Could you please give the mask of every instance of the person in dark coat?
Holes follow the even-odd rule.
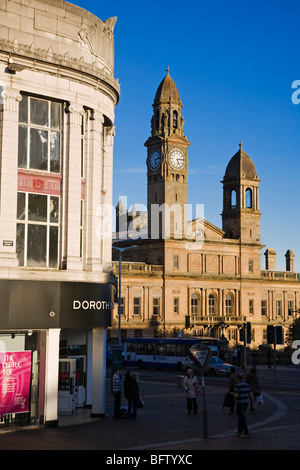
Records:
[[[128,419],[136,419],[137,413],[137,404],[139,396],[139,387],[135,378],[131,375],[130,371],[127,371],[125,376],[124,385],[124,395],[125,397],[128,401]]]

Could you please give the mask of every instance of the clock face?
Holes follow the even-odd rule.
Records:
[[[178,170],[182,169],[184,167],[185,163],[185,158],[184,154],[181,150],[177,149],[174,149],[170,152],[169,157],[169,161],[173,169]]]
[[[160,153],[157,151],[155,151],[151,153],[149,159],[149,165],[152,170],[156,170],[160,165],[161,159]]]

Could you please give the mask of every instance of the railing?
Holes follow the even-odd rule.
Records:
[[[196,324],[211,323],[216,324],[225,323],[239,324],[245,322],[246,322],[247,317],[245,316],[229,316],[231,315],[221,316],[213,315],[207,316],[191,315],[191,322],[195,323]]]
[[[122,261],[122,271],[133,271],[138,272],[136,271],[143,272],[154,272],[163,273],[163,266],[159,265],[153,265],[141,262],[134,262]],[[119,264],[119,262],[114,262],[112,263],[113,271],[114,271],[118,270]]]
[[[299,282],[300,281],[300,277],[299,273],[295,273],[286,271],[267,271],[263,270],[262,272],[261,270],[261,275],[264,277],[275,279],[279,279],[279,280],[283,279],[294,280]]]

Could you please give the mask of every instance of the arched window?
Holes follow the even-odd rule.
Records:
[[[160,112],[156,111],[155,116],[155,129],[158,130],[159,128],[159,113]]]
[[[173,111],[173,128],[176,129],[177,129],[178,125],[178,113],[175,109],[175,111]]]
[[[214,294],[210,294],[209,296],[208,303],[209,311],[209,315],[214,315],[216,312],[216,298]]]
[[[231,192],[230,199],[231,209],[235,209],[236,207],[237,197],[236,190],[232,189]]]
[[[191,297],[191,315],[197,315],[198,313],[198,295],[195,293],[193,293]]]
[[[252,190],[249,188],[247,188],[246,193],[246,208],[252,208]]]
[[[225,301],[225,308],[226,316],[231,315],[232,313],[233,302],[232,295],[230,294],[226,294]]]

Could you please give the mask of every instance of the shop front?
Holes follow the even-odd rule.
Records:
[[[57,426],[59,415],[72,414],[77,407],[89,405],[92,416],[105,415],[106,345],[106,328],[111,325],[112,303],[112,289],[110,284],[103,283],[51,281],[11,280],[0,280],[0,391],[2,399],[0,406],[0,427],[13,426],[25,424],[44,424],[48,426]]]

